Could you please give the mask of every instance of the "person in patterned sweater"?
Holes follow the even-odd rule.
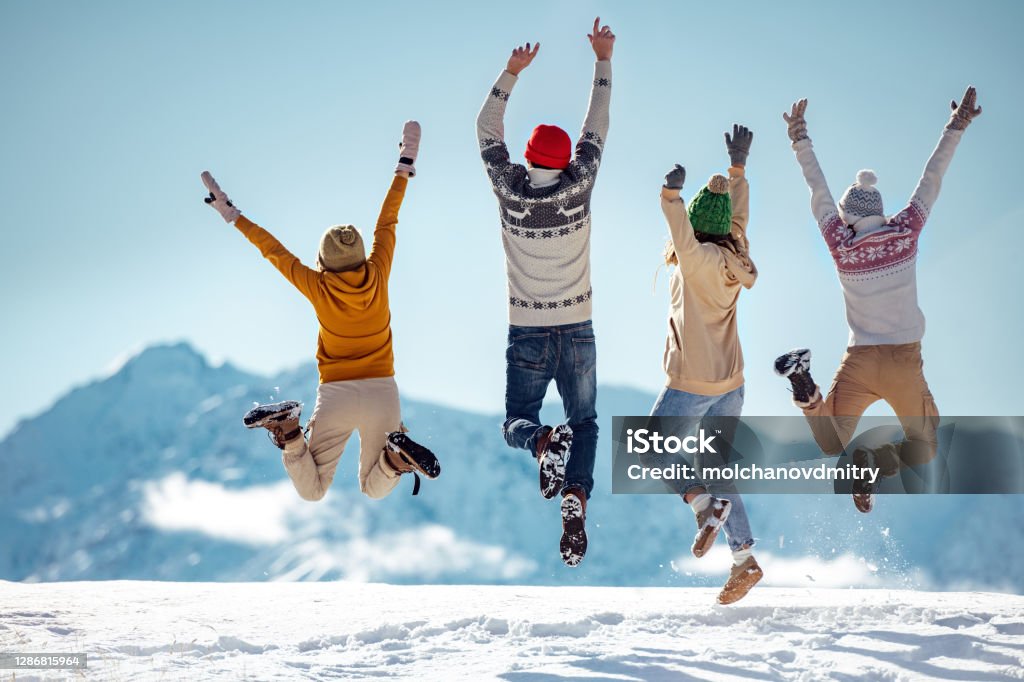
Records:
[[[526,145],[526,165],[512,162],[505,142],[503,117],[510,94],[520,74],[537,56],[540,45],[517,47],[486,98],[477,120],[477,135],[487,175],[498,200],[508,282],[509,322],[504,438],[511,447],[529,450],[538,460],[540,491],[548,500],[560,492],[563,533],[560,542],[561,557],[568,566],[578,566],[586,551],[585,508],[591,492],[598,431],[596,409],[596,348],[591,319],[590,242],[592,193],[608,130],[612,53],[616,36],[596,18],[588,38],[597,59],[588,112],[573,157],[569,135],[557,126],[538,125]],[[549,383],[554,379],[565,409],[566,423],[553,427],[540,424],[539,412]]]
[[[807,133],[805,114],[807,100],[799,100],[784,117],[793,148],[811,192],[811,209],[836,266],[844,296],[850,332],[849,346],[825,399],[810,375],[810,350],[798,348],[775,359],[775,372],[791,380],[794,403],[804,411],[816,442],[827,455],[840,455],[848,446],[862,413],[879,398],[888,402],[900,420],[906,439],[873,449],[857,448],[852,457],[855,468],[878,468],[882,477],[896,475],[902,466],[920,466],[935,457],[937,446],[938,409],[924,377],[921,347],[926,322],[917,300],[916,265],[919,237],[939,193],[941,182],[965,129],[981,112],[974,87],[968,87],[959,105],[952,101],[952,114],[907,206],[894,216],[886,218],[874,171],[862,170],[836,205],[831,195]],[[867,514],[873,506],[873,485],[862,479],[853,484],[853,500],[858,510]]]

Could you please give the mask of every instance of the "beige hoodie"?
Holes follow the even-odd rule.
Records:
[[[758,272],[749,257],[746,230],[749,217],[749,187],[742,168],[732,166],[729,170],[730,197],[732,204],[732,237],[742,247],[738,250],[697,241],[688,218],[687,210],[678,190],[662,188],[661,202],[679,264],[671,277],[671,305],[664,363],[668,388],[703,395],[723,395],[743,385],[743,361],[736,320],[736,307],[741,287],[752,288]]]

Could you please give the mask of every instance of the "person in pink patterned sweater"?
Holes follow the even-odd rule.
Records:
[[[901,466],[917,466],[933,459],[937,449],[938,410],[923,374],[921,344],[926,322],[918,304],[916,270],[919,237],[939,193],[943,178],[965,129],[981,112],[974,88],[969,86],[959,105],[952,101],[952,114],[908,204],[892,217],[885,217],[874,171],[862,170],[837,204],[833,199],[808,137],[805,117],[806,99],[793,104],[790,114],[783,114],[796,156],[811,192],[811,208],[835,264],[844,296],[850,333],[849,345],[827,396],[823,398],[810,373],[810,349],[796,349],[775,359],[775,372],[791,380],[794,403],[804,411],[816,442],[827,455],[841,455],[849,444],[861,415],[874,402],[885,399],[900,419],[906,440],[872,449],[858,448],[851,457],[855,468],[879,468],[882,477],[896,475]],[[853,499],[858,511],[868,513],[873,505],[874,485],[866,479],[854,480]]]

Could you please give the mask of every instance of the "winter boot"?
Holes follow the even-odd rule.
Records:
[[[873,450],[865,447],[856,448],[852,456],[852,464],[855,469],[878,468],[878,476],[873,484],[869,479],[859,478],[853,479],[852,488],[852,495],[855,506],[861,513],[869,513],[873,507],[874,491],[879,481],[883,478],[897,475],[900,468],[900,461],[897,451],[897,446],[890,443]]]
[[[563,424],[547,430],[537,438],[535,455],[539,464],[539,485],[542,496],[546,499],[552,499],[563,486],[564,482],[567,463],[574,434],[569,426]]]
[[[563,562],[568,566],[575,567],[579,565],[586,553],[588,541],[585,528],[586,506],[586,492],[582,488],[572,487],[564,491],[561,506],[561,514],[563,531],[560,542],[560,551]]]
[[[776,358],[774,365],[775,372],[780,376],[788,378],[791,382],[794,402],[803,407],[808,406],[820,398],[820,393],[817,386],[811,376],[810,369],[811,351],[807,349],[796,349]]]
[[[299,424],[302,404],[296,401],[284,401],[277,403],[258,405],[249,411],[243,418],[244,425],[248,428],[266,428],[269,432],[270,439],[279,449],[284,449],[286,443],[302,436],[302,431]]]
[[[441,474],[441,468],[439,462],[433,452],[412,440],[404,431],[395,431],[386,435],[385,460],[392,470],[400,474],[410,473],[414,475],[413,495],[417,495],[420,487],[419,473],[430,479],[435,479]]]
[[[732,566],[729,578],[717,598],[718,603],[724,605],[731,604],[743,598],[763,577],[763,572],[752,555],[741,564]]]
[[[691,550],[694,556],[698,558],[702,557],[713,545],[722,526],[728,517],[731,510],[731,501],[724,499],[712,498],[710,504],[703,510],[695,513],[698,531],[695,536]]]

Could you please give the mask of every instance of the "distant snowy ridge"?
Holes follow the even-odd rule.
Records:
[[[393,586],[377,584],[205,584],[106,582],[33,585],[0,583],[0,650],[87,653],[90,678],[143,681],[174,679],[249,679],[272,680],[386,677],[413,680],[540,680],[544,679],[687,680],[1024,680],[1024,597],[981,593],[937,593],[890,590],[757,589],[743,601],[727,608],[713,605],[714,589],[487,586]]]
[[[350,443],[328,497],[321,503],[305,503],[292,492],[276,450],[261,433],[243,429],[239,418],[254,402],[288,397],[303,400],[311,413],[317,377],[312,363],[272,377],[254,376],[225,363],[215,367],[186,343],[149,348],[121,362],[113,373],[71,391],[45,413],[21,422],[0,447],[0,580],[156,579],[182,581],[239,580],[361,580],[399,582],[719,586],[729,563],[720,553],[695,562],[687,554],[694,527],[692,514],[676,497],[610,495],[610,416],[647,413],[655,395],[631,389],[600,386],[598,404],[601,426],[595,492],[588,509],[590,551],[578,570],[566,570],[558,556],[559,520],[557,504],[539,498],[534,460],[525,452],[508,450],[500,434],[501,415],[482,415],[413,400],[403,402],[404,421],[441,457],[445,472],[413,498],[407,480],[388,498],[377,503],[359,494],[355,478],[357,441]],[[1024,563],[1024,506],[1017,496],[883,497],[870,516],[859,515],[845,498],[767,495],[746,499],[768,584],[816,587],[873,586],[1023,591],[1024,573],[1004,569]],[[551,422],[560,419],[557,405],[547,405],[544,413]]]

